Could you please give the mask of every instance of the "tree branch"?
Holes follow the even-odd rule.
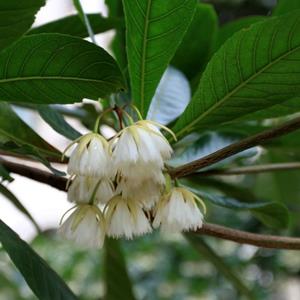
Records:
[[[222,160],[245,150],[264,143],[270,140],[280,136],[285,135],[300,128],[300,116],[290,121],[284,123],[272,129],[267,130],[252,136],[248,137],[230,145],[204,157],[184,165],[180,167],[176,168],[170,170],[170,174],[172,178],[183,177],[203,168],[214,164]]]
[[[300,168],[300,162],[293,162],[289,163],[284,163],[266,164],[250,166],[233,168],[229,169],[216,169],[195,173],[189,175],[205,176],[203,177],[219,175],[217,176],[236,175],[253,174],[280,171],[299,170]]]
[[[269,235],[257,234],[247,232],[233,229],[218,225],[215,224],[205,223],[201,229],[200,229],[195,233],[216,237],[222,239],[229,240],[237,243],[253,245],[259,247],[275,249],[281,249],[300,250],[300,238],[285,237]]]
[[[63,177],[60,177],[48,172],[40,170],[40,169],[21,164],[8,161],[1,158],[0,159],[0,164],[4,166],[5,169],[10,172],[21,175],[34,180],[40,182],[47,184],[57,189],[62,191],[66,191],[67,178]]]

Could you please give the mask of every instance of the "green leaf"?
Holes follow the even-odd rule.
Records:
[[[5,48],[17,40],[28,30],[29,30],[35,19],[35,15],[41,7],[45,5],[45,0],[28,0],[24,1],[16,0],[12,0],[6,1],[2,0],[0,3],[0,11],[1,23],[0,30],[0,50]]]
[[[54,109],[49,106],[39,106],[38,109],[39,114],[40,114],[44,121],[48,123],[53,129],[67,138],[71,140],[75,140],[82,135],[75,129],[67,123],[61,114]]]
[[[31,248],[12,230],[4,223],[0,219],[0,241],[3,247],[10,257],[13,262],[21,273],[29,286],[39,299],[48,300],[74,300],[78,299],[54,270],[52,270],[44,260]]]
[[[218,30],[218,18],[212,5],[206,4],[198,3],[194,17],[174,57],[171,62],[172,65],[184,72],[186,76],[190,79],[203,70],[212,53],[216,39]]]
[[[264,224],[269,227],[278,229],[287,228],[289,224],[289,212],[285,205],[278,202],[257,202],[251,203],[237,200],[226,196],[204,192],[198,190],[192,189],[192,191],[207,200],[217,205],[231,209],[245,210],[249,210],[252,214]]]
[[[24,37],[7,49],[0,53],[0,68],[2,72],[0,76],[0,99],[5,101],[37,103],[42,104],[60,103],[61,104],[72,103],[80,101],[84,98],[97,99],[124,88],[122,75],[117,65],[110,55],[101,48],[93,44],[76,37],[57,34],[39,34]]]
[[[105,262],[104,260],[106,290],[104,300],[120,300],[118,299],[126,300],[134,300],[135,298],[133,291],[131,282],[127,270],[126,265],[125,258],[120,245],[119,241],[112,239],[106,238],[105,245]]]
[[[13,142],[19,145],[27,145],[35,148],[42,153],[49,156],[56,157],[60,157],[60,152],[46,142],[25,123],[18,116],[13,110],[8,103],[0,102],[0,142],[4,143],[7,142]]]
[[[23,205],[10,190],[0,183],[0,193],[4,196],[20,211],[29,218],[39,233],[40,229],[38,225],[29,212]]]
[[[86,28],[80,19],[78,15],[72,15],[34,28],[27,32],[27,35],[45,33],[54,33],[67,34],[84,38],[89,36]],[[114,28],[117,28],[123,26],[123,22],[119,19],[115,18],[106,18],[99,14],[86,14],[90,22],[94,32],[96,34],[104,32]]]
[[[147,0],[127,1],[123,0],[127,32],[126,40],[127,42],[127,52],[130,78],[133,102],[140,110],[143,116],[146,116],[151,100],[162,75],[180,43],[192,19],[196,6],[196,0],[171,0],[157,1]]]
[[[243,29],[246,29],[252,25],[258,22],[266,20],[266,18],[262,16],[249,16],[251,17],[246,17],[236,20],[227,23],[221,27],[218,33],[218,36],[216,44],[216,49],[220,48],[224,43],[227,40],[235,33]]]
[[[204,241],[202,237],[196,235],[191,233],[184,234],[184,235],[194,248],[202,255],[213,264],[216,269],[232,284],[237,291],[238,291],[248,299],[256,299],[253,294],[251,290],[247,287],[236,273],[232,270],[231,266],[226,264],[222,258]]]
[[[300,75],[298,71],[300,67],[300,37],[297,33],[300,29],[299,17],[300,11],[258,23],[245,30],[239,32],[226,42],[220,50],[214,55],[202,77],[198,88],[192,100],[184,113],[172,129],[180,136],[197,129],[218,126],[226,122],[232,121],[242,116],[292,99],[300,95]]]
[[[292,12],[297,9],[300,9],[300,1],[298,0],[277,0],[278,4],[275,7],[272,14],[273,16],[277,16]]]
[[[11,182],[15,179],[9,175],[11,174],[6,170],[6,169],[1,163],[1,159],[0,162],[0,180],[1,178],[0,182],[5,181],[5,180],[9,182]]]

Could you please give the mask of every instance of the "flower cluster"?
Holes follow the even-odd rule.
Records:
[[[196,203],[198,200],[205,207],[202,201],[192,193],[181,187],[170,188],[170,178],[164,173],[165,163],[172,155],[172,148],[159,129],[162,128],[172,133],[169,129],[155,122],[147,120],[141,120],[121,130],[112,140],[108,141],[98,133],[90,133],[74,141],[66,150],[77,144],[70,157],[68,168],[71,183],[68,190],[68,200],[75,203],[73,212],[61,226],[59,230],[66,238],[88,247],[102,247],[105,235],[116,238],[124,237],[128,239],[151,232],[153,228],[161,226],[162,230],[172,231],[193,230],[201,227],[203,216]]]

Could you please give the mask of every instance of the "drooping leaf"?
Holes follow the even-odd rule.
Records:
[[[28,36],[22,38],[0,54],[0,68],[2,72],[0,76],[0,100],[16,102],[24,102],[44,104],[60,103],[61,104],[72,103],[80,101],[84,98],[97,99],[124,88],[122,75],[117,65],[110,55],[101,48],[93,44],[76,37],[66,35],[54,34],[41,34]]]
[[[15,195],[6,187],[2,184],[0,182],[0,194],[1,194],[11,202],[16,208],[30,219],[32,223],[39,232],[40,230],[40,229],[38,225],[30,213],[23,205]]]
[[[186,164],[210,154],[223,148],[241,139],[244,135],[236,133],[216,132],[206,132],[202,134],[196,134],[188,136],[179,143],[175,145],[175,152],[172,158],[167,163],[173,167],[177,167]],[[259,154],[259,147],[254,147],[247,150],[243,151],[224,160],[218,163],[213,165],[214,168],[219,167],[223,165],[231,162],[238,159],[249,158],[255,156]]]
[[[105,262],[104,260],[106,290],[104,300],[118,300],[120,299],[125,300],[135,300],[131,281],[129,276],[127,270],[125,259],[119,241],[107,238],[105,242]]]
[[[15,179],[9,175],[11,174],[6,170],[6,169],[1,163],[1,159],[0,162],[0,182],[5,181],[11,182]]]
[[[190,191],[191,190],[204,199],[209,201],[216,205],[217,205],[232,209],[244,210],[248,210],[258,219],[264,224],[269,227],[274,228],[280,229],[285,228],[289,225],[289,212],[285,205],[278,202],[253,202],[249,203],[244,201],[242,202],[236,199],[231,198],[227,196],[205,192],[201,190],[196,189],[189,186]]]
[[[191,96],[191,91],[188,80],[183,73],[173,67],[169,66],[165,72],[158,86],[154,96],[151,102],[147,115],[147,119],[153,120],[158,122],[162,124],[167,124],[171,122],[177,118],[184,110],[188,104],[190,100]]]
[[[235,288],[238,291],[242,294],[248,299],[250,300],[255,298],[252,291],[246,286],[242,280],[226,262],[204,241],[202,237],[191,233],[184,234],[184,235],[194,248],[210,262],[214,265],[214,266]]]
[[[300,95],[300,75],[298,71],[300,67],[300,37],[297,33],[300,29],[299,17],[300,11],[277,18],[271,18],[266,21],[255,24],[249,28],[239,32],[226,42],[211,60],[200,81],[199,87],[189,105],[173,129],[180,136],[196,129],[218,126],[226,122],[232,121],[242,116],[292,99]]]
[[[162,1],[142,0],[135,1],[123,1],[127,32],[126,40],[127,42],[127,54],[133,102],[140,110],[143,116],[146,116],[151,100],[162,75],[180,43],[192,19],[196,6],[196,0],[166,0]]]
[[[80,37],[84,38],[89,36],[86,28],[80,19],[78,15],[72,15],[64,18],[60,19],[54,21],[34,28],[27,32],[27,35],[45,33],[55,33],[66,34]],[[92,27],[95,34],[101,33],[109,30],[115,28],[121,27],[123,22],[119,19],[115,18],[106,18],[99,14],[88,14],[87,16],[90,22]]]
[[[251,17],[246,17],[232,21],[232,22],[227,23],[220,28],[218,32],[218,36],[216,44],[216,49],[220,48],[224,43],[227,40],[235,33],[243,29],[248,29],[251,25],[256,23],[262,21],[266,20],[266,18],[262,16],[249,16]]]
[[[171,62],[172,65],[184,72],[189,79],[193,78],[196,74],[202,71],[211,55],[213,50],[217,35],[218,29],[218,18],[212,5],[200,3],[198,3],[193,19],[186,33]]]
[[[71,140],[74,140],[81,136],[79,132],[66,122],[62,115],[54,109],[49,106],[39,106],[38,109],[39,113],[45,122],[47,122],[53,129],[67,138]]]
[[[272,15],[275,16],[283,15],[284,14],[289,13],[297,9],[300,9],[300,1],[298,0],[278,0],[277,3],[277,4],[274,9]]]
[[[49,156],[56,157],[60,157],[60,152],[46,142],[25,123],[21,120],[8,103],[0,102],[0,142],[13,142],[19,145],[28,145],[37,149],[42,153]]]
[[[74,300],[78,299],[54,270],[52,270],[44,260],[31,248],[12,230],[4,223],[0,219],[0,241],[3,247],[10,257],[13,262],[21,273],[29,286],[39,299],[48,300]]]
[[[18,39],[28,30],[29,30],[35,19],[35,15],[41,7],[45,5],[45,0],[28,0],[24,1],[16,0],[11,0],[7,1],[0,1],[0,38],[0,51],[14,42]]]

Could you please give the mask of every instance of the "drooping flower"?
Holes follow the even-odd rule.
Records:
[[[68,151],[71,146],[77,143],[76,147],[71,154],[68,166],[68,173],[72,175],[74,174],[83,176],[98,177],[111,177],[111,157],[108,143],[105,138],[98,134],[94,133],[89,133],[76,140],[68,146],[65,152]]]
[[[93,205],[84,204],[82,205],[78,205],[75,210],[59,228],[59,233],[67,239],[71,240],[80,245],[84,247],[91,248],[100,248],[103,246],[105,235],[105,223],[103,214],[97,206]]]
[[[114,195],[114,188],[113,184],[111,180],[105,177],[100,179],[96,177],[82,176],[78,175],[72,182],[68,190],[68,199],[70,202],[81,203],[90,203],[91,201],[95,204],[106,204]]]
[[[170,232],[181,231],[195,230],[202,227],[203,219],[203,215],[196,203],[197,200],[201,204],[205,213],[206,208],[202,200],[194,194],[186,189],[179,187],[175,187],[166,195],[162,199],[158,204],[156,208],[155,217],[152,225],[156,228],[161,226],[162,231],[166,231]]]
[[[131,240],[135,236],[139,236],[151,232],[152,230],[151,226],[141,206],[138,202],[131,199],[126,199],[120,196],[116,196],[109,201],[105,215],[106,221],[107,235],[115,238],[124,237]]]
[[[121,194],[123,198],[130,199],[141,203],[143,209],[148,210],[154,207],[161,197],[161,193],[163,189],[163,183],[157,183],[155,180],[149,179],[142,181],[131,180],[127,178],[121,180],[118,184],[116,194]],[[162,174],[163,179],[164,181],[164,177]]]
[[[132,170],[132,166],[138,167],[145,173],[145,166],[152,166],[152,170],[161,170],[164,165],[164,161],[170,158],[172,153],[172,149],[169,143],[156,126],[160,126],[169,131],[166,127],[152,121],[142,120],[121,130],[112,141],[114,168],[117,172],[124,173],[130,173]]]

